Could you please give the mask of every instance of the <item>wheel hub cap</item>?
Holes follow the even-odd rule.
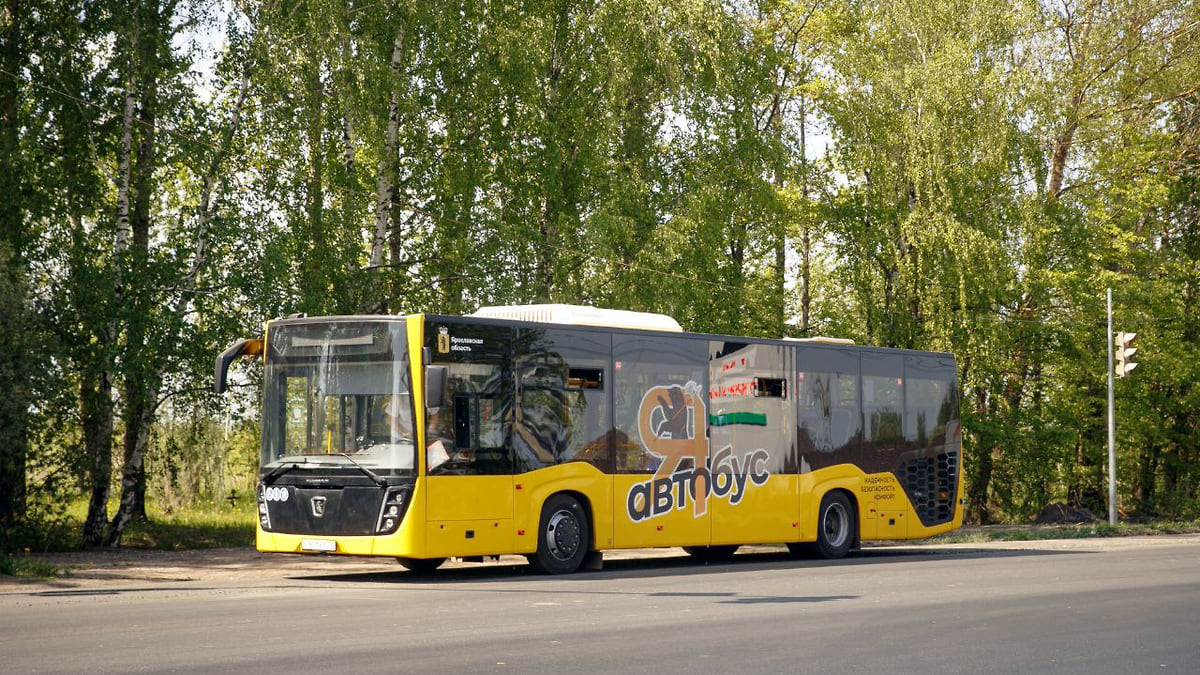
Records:
[[[579,524],[574,515],[566,511],[558,511],[550,518],[545,532],[546,542],[550,552],[557,560],[569,560],[578,550],[580,543],[580,529]]]

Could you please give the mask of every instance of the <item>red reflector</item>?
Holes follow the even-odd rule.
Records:
[[[520,528],[517,532],[518,536],[524,536],[525,534],[525,530],[521,529]]]

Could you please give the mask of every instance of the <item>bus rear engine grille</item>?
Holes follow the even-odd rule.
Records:
[[[927,527],[948,522],[953,520],[957,488],[958,452],[952,451],[937,454],[931,457],[919,457],[903,463],[896,472],[897,477],[913,505],[922,524]]]

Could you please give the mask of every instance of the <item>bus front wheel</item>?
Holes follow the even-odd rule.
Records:
[[[543,505],[538,532],[537,552],[528,556],[530,563],[539,571],[550,574],[564,574],[576,571],[582,563],[589,549],[590,539],[589,521],[586,512],[578,500],[567,494],[558,494],[549,498]]]

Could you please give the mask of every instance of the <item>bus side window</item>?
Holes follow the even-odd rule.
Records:
[[[582,461],[606,471],[611,468],[611,408],[606,384],[611,348],[610,336],[593,331],[549,329],[523,329],[519,332],[516,368],[518,385],[512,444],[519,471],[530,471],[557,464]]]
[[[890,456],[899,452],[905,439],[904,420],[904,358],[896,354],[880,354],[867,352],[862,355],[862,394],[866,444],[864,450]]]
[[[817,346],[801,346],[798,355],[800,369],[797,382],[797,402],[801,453],[807,466],[814,469],[841,463],[859,461],[863,434],[860,404],[860,355],[854,351]]]
[[[796,450],[796,410],[791,399],[795,393],[789,391],[789,380],[795,370],[794,348],[771,344],[714,340],[709,343],[709,439],[712,448],[731,448],[736,456],[743,456],[760,450],[768,453],[767,469],[772,473],[797,473],[799,468]]]
[[[905,439],[918,451],[944,451],[947,443],[947,428],[957,421],[958,413],[954,402],[955,380],[956,374],[953,361],[940,356],[928,355],[910,355],[905,358],[906,387],[905,398],[905,413],[907,418],[905,426]]]
[[[616,406],[614,413],[615,470],[620,473],[655,473],[662,462],[661,458],[648,450],[646,440],[640,437],[639,422],[640,408],[647,394],[655,388],[694,387],[701,391],[708,390],[709,370],[708,341],[700,338],[618,334],[613,336],[613,359]],[[708,420],[689,416],[683,430],[694,437],[700,437],[706,433]]]

